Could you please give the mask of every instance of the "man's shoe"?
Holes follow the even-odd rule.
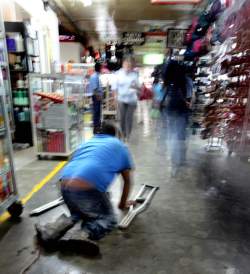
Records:
[[[59,238],[63,236],[68,230],[74,226],[74,223],[70,217],[68,217],[64,214],[63,214],[53,222],[45,225],[35,224],[35,228],[37,233],[37,237],[41,244],[42,243],[49,244],[50,242],[52,243],[56,242]]]
[[[100,254],[100,250],[98,244],[93,241],[89,240],[88,237],[89,235],[83,230],[76,225],[76,226],[69,230],[58,242],[58,247],[60,251],[65,252],[72,252],[81,254],[89,256],[96,256]]]

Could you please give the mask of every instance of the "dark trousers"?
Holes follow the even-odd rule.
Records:
[[[119,104],[120,120],[120,124],[122,132],[124,138],[129,138],[132,130],[134,117],[134,113],[136,109],[137,106],[136,103],[132,104],[129,104],[120,102]]]
[[[179,166],[183,164],[185,162],[186,158],[186,149],[187,151],[186,142],[187,129],[188,123],[189,113],[183,112],[185,113],[181,113],[172,111],[168,111],[166,114],[167,120],[167,139],[168,147],[171,157],[171,161],[174,166]]]
[[[100,128],[101,124],[101,109],[102,101],[99,99],[94,95],[93,97],[92,95],[93,107],[93,122],[94,132]]]

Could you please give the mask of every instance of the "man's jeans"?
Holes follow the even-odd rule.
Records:
[[[98,190],[87,190],[89,191],[67,189],[63,188],[62,191],[62,195],[65,202],[71,213],[73,221],[83,220],[82,227],[89,235],[89,238],[93,240],[98,240],[103,237],[107,233],[111,231],[117,224],[113,208],[109,199],[106,193],[99,192]]]
[[[166,116],[167,118],[167,142],[169,153],[170,151],[172,165],[177,167],[181,165],[185,162],[186,158],[186,152],[187,148],[186,147],[186,134],[188,122],[189,113],[185,112],[181,113],[172,111],[168,111]]]
[[[93,122],[94,130],[100,129],[99,128],[101,124],[101,113],[102,101],[99,99],[95,97],[97,96],[92,96],[93,104]]]

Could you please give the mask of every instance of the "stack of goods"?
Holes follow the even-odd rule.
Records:
[[[35,94],[41,99],[38,99],[34,106],[34,113],[35,121],[37,129],[37,142],[39,152],[54,153],[66,153],[65,139],[65,135],[68,130],[69,132],[69,145],[72,150],[76,148],[79,143],[78,136],[78,130],[77,125],[79,124],[77,104],[79,102],[68,102],[67,108],[63,103],[64,101],[64,96],[56,93],[42,92],[36,92]]]
[[[0,141],[0,202],[4,201],[9,195],[13,193],[12,182],[12,177],[10,164],[8,158],[5,157],[5,140],[3,139],[1,140]]]
[[[211,72],[207,64],[208,61],[205,59],[201,59],[198,64],[197,72],[195,76],[195,87],[197,87],[195,95],[195,100],[193,103],[193,116],[192,114],[193,128],[196,129],[201,128],[203,120],[204,114],[204,109],[206,105],[210,102],[210,98],[207,95],[207,90],[209,85],[211,85],[211,81],[209,78],[211,74]]]
[[[37,132],[38,136],[38,145],[37,143],[38,151],[41,152],[46,152],[59,153],[63,153],[66,151],[65,144],[65,136],[63,131],[49,130],[40,130]]]
[[[56,93],[46,92],[35,92],[34,94],[43,98],[46,98],[54,102],[59,103],[63,103],[64,99],[64,96]]]
[[[64,105],[62,104],[56,104],[52,103],[47,106],[47,109],[42,110],[41,113],[41,127],[47,129],[63,129],[65,128],[65,124]]]
[[[250,5],[249,1],[242,1],[236,4],[222,16],[220,25],[221,29],[216,33],[220,33],[220,38],[223,43],[216,48],[217,54],[213,56],[213,64],[212,69],[214,73],[214,80],[208,92],[213,101],[206,108],[206,117],[204,121],[204,126],[203,137],[206,138],[210,136],[223,135],[230,152],[249,153],[250,149],[250,130],[249,113],[250,109],[249,92],[250,53],[250,37],[248,27],[250,20]]]
[[[224,9],[228,7],[230,1],[226,0],[212,0],[208,6],[202,13],[199,17],[195,17],[191,25],[186,33],[185,42],[187,49],[185,53],[185,59],[191,61],[196,60],[200,57],[208,53],[211,47],[211,42],[216,42],[213,40],[216,40],[213,35],[212,31],[212,27]]]
[[[103,106],[103,110],[108,112],[111,111],[116,111],[116,101],[113,93],[111,92],[107,89],[108,90],[104,93]]]

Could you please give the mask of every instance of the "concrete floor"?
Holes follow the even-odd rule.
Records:
[[[204,144],[196,137],[190,139],[188,157],[189,163],[176,178],[171,178],[169,162],[164,155],[157,150],[155,137],[142,127],[136,130],[129,145],[134,157],[136,165],[134,192],[138,189],[141,183],[146,183],[161,186],[150,207],[146,212],[138,217],[125,232],[115,231],[100,241],[102,257],[95,259],[91,259],[74,254],[66,255],[58,252],[54,253],[47,253],[42,251],[40,258],[26,273],[35,274],[123,274],[127,273],[134,274],[142,273],[147,274],[250,274],[250,186],[249,182],[250,172],[249,164],[240,162],[236,157],[229,158],[222,153],[207,153],[204,149]],[[30,210],[59,196],[56,184],[56,178],[54,178],[26,204],[22,220],[18,223],[6,222],[0,225],[0,273],[18,274],[36,255],[33,224],[37,222],[44,222],[54,218],[67,209],[61,207],[53,210],[37,218],[29,218],[28,214]],[[32,187],[36,183],[50,171],[59,162],[53,161],[40,161],[34,160],[16,171],[21,195],[25,195]],[[121,184],[117,180],[112,188],[112,194],[114,205],[118,203]]]

